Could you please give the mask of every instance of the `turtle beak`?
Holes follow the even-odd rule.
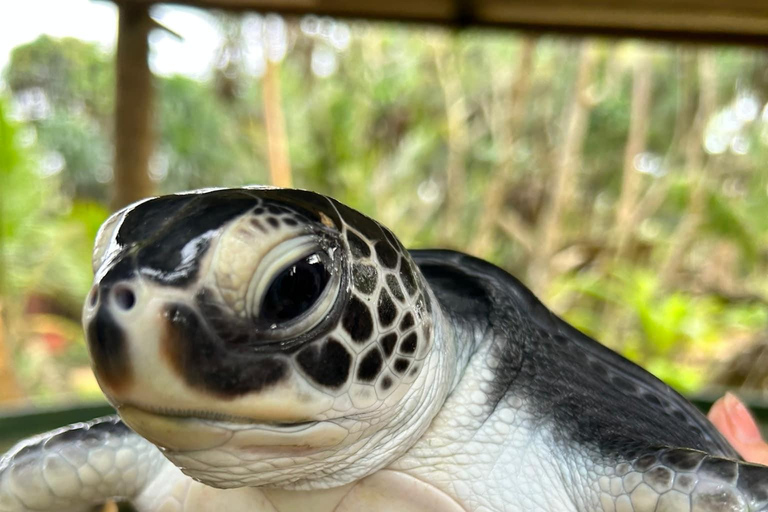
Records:
[[[131,385],[133,378],[132,362],[129,354],[127,337],[120,316],[131,315],[141,309],[140,294],[131,282],[122,282],[114,285],[97,284],[92,289],[83,311],[83,320],[89,349],[94,370],[100,383],[106,392],[120,392]]]

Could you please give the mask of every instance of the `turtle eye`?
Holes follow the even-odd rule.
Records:
[[[298,261],[281,271],[271,282],[265,294],[261,305],[260,318],[268,322],[284,322],[298,317],[310,309],[322,294],[330,279],[330,275],[321,257],[317,254],[313,254]]]

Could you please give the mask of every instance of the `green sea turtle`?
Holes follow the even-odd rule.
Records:
[[[84,307],[83,320],[96,377],[119,415],[63,428],[22,442],[0,460],[0,511],[80,511],[111,496],[128,499],[141,511],[478,512],[505,511],[712,512],[768,510],[768,468],[743,462],[703,415],[669,387],[554,316],[514,277],[488,263],[454,251],[407,251],[386,227],[328,197],[305,191],[256,188],[206,190],[145,200],[116,213],[102,226],[93,251],[94,285]]]

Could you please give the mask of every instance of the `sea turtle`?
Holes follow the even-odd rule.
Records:
[[[0,461],[0,510],[80,511],[111,496],[131,500],[140,511],[369,512],[589,511],[636,512],[768,510],[768,468],[743,462],[703,415],[668,386],[553,315],[518,280],[493,265],[458,252],[435,250],[407,251],[389,229],[333,199],[307,191],[255,187],[207,190],[148,199],[113,214],[98,233],[93,260],[95,283],[84,307],[83,322],[97,380],[120,415],[66,427],[19,443]]]

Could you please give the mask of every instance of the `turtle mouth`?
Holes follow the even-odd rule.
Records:
[[[226,448],[257,453],[289,453],[312,451],[339,445],[348,435],[348,431],[337,424],[329,421],[275,422],[258,422],[251,418],[207,412],[156,408],[144,408],[140,406],[124,404],[117,407],[118,412],[125,423],[136,432],[161,448],[175,452],[184,452]]]
[[[129,403],[118,405],[118,413],[123,408],[128,407],[142,411],[149,414],[184,420],[185,419],[193,419],[216,423],[225,423],[243,425],[256,425],[268,428],[295,429],[295,428],[306,427],[319,423],[319,420],[311,420],[290,422],[282,421],[267,421],[253,418],[247,416],[235,415],[212,411],[191,409],[179,409],[151,406],[145,404]]]

